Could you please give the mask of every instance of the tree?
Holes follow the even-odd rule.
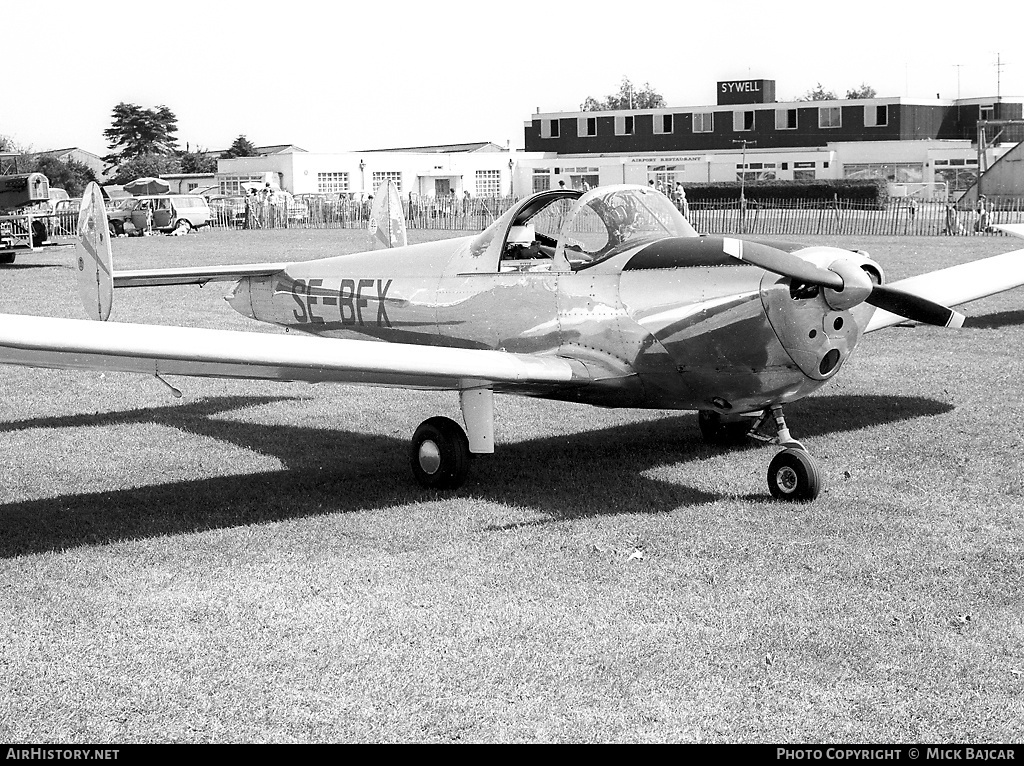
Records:
[[[179,159],[182,173],[215,173],[217,169],[217,161],[204,150],[198,148],[194,151],[185,151],[179,155]]]
[[[858,88],[848,90],[845,97],[848,99],[869,99],[874,98],[878,95],[875,89],[863,82]]]
[[[62,188],[72,197],[82,197],[88,183],[97,180],[92,169],[86,165],[73,159],[63,160],[55,156],[42,154],[34,157],[25,172],[39,172],[46,176],[51,188]]]
[[[797,101],[812,101],[835,100],[837,99],[835,92],[825,90],[823,85],[819,82],[814,89],[808,91],[801,97],[794,99]]]
[[[228,149],[222,154],[222,158],[227,159],[233,158],[258,156],[257,148],[249,141],[245,135],[239,135]]]
[[[111,183],[118,184],[124,184],[143,177],[158,177],[164,174],[181,172],[181,160],[175,155],[151,154],[144,154],[129,159],[119,164],[111,178]]]
[[[173,112],[167,107],[162,105],[152,109],[145,109],[135,104],[122,102],[113,108],[111,127],[105,130],[103,134],[112,153],[102,159],[115,166],[137,157],[148,155],[173,155],[176,151],[177,120]]]
[[[27,151],[24,147],[20,146],[14,139],[6,135],[0,134],[0,152],[13,153],[17,153],[21,154]]]
[[[665,104],[664,98],[651,87],[649,83],[645,83],[640,89],[636,89],[632,82],[624,76],[618,93],[610,95],[600,102],[589,95],[581,105],[581,111],[599,111],[664,108]]]

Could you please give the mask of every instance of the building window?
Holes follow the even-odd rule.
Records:
[[[819,121],[819,128],[836,128],[841,127],[841,107],[819,107],[818,111]]]
[[[534,169],[532,175],[532,189],[533,193],[550,190],[551,186],[551,179],[549,170],[545,169]]]
[[[865,163],[861,164],[846,164],[843,169],[844,178],[853,179],[865,179],[878,178],[894,183],[921,183],[923,179],[923,165],[919,163]]]
[[[865,115],[865,127],[873,127],[886,126],[888,123],[888,109],[887,105],[864,105]]]
[[[595,167],[571,167],[563,169],[563,173],[568,175],[570,179],[569,186],[574,189],[586,191],[599,185],[599,168]]]
[[[541,120],[541,138],[558,138],[560,134],[560,125],[558,119]]]
[[[664,114],[662,115],[656,115],[654,119],[654,134],[671,134],[673,131],[673,114]]]
[[[735,132],[751,131],[754,127],[754,111],[749,110],[745,111],[737,111],[733,113],[733,128]]]
[[[994,120],[995,116],[995,112],[994,105],[990,105],[986,106],[980,106],[980,115],[979,119],[985,121]]]
[[[797,109],[778,109],[775,113],[775,126],[776,130],[789,130],[797,128]]]
[[[713,113],[709,112],[705,113],[695,113],[693,116],[693,133],[708,133],[713,132]]]
[[[317,177],[317,189],[319,193],[337,193],[349,191],[349,181],[347,172],[318,172]]]
[[[495,197],[500,196],[501,182],[501,170],[477,170],[475,174],[475,186],[476,192],[475,196],[480,197]]]
[[[794,162],[793,180],[798,181],[811,181],[815,180],[815,162]]]
[[[740,164],[736,164],[737,172],[736,180],[748,182],[777,180],[776,163],[766,163],[752,162],[745,165]]]
[[[578,136],[597,136],[597,117],[584,117],[582,118],[578,118]]]
[[[648,179],[653,180],[656,188],[664,194],[669,195],[674,192],[676,182],[682,182],[684,178],[685,165],[659,165],[648,167]]]
[[[401,172],[387,171],[374,171],[372,174],[372,187],[375,192],[380,185],[385,185],[390,181],[394,182],[399,193],[402,193],[402,176]]]
[[[633,115],[629,115],[625,116],[615,116],[615,135],[633,135],[635,121]]]
[[[246,191],[242,184],[247,183],[256,183],[262,185],[264,181],[263,174],[258,175],[230,175],[219,177],[218,181],[220,189],[220,193],[226,195],[234,195],[245,194]]]

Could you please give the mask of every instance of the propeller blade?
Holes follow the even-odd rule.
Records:
[[[937,302],[900,290],[880,285],[874,287],[866,302],[876,307],[909,319],[938,326],[956,328],[963,327],[965,316]]]
[[[806,283],[841,291],[845,286],[844,278],[836,271],[820,267],[796,255],[762,244],[730,238],[724,238],[723,250],[729,255],[773,273]],[[896,289],[875,284],[867,297],[851,296],[858,303],[863,300],[876,307],[911,320],[938,326],[956,328],[962,327],[965,319],[964,315],[932,300]]]
[[[723,247],[726,254],[766,270],[798,281],[839,290],[845,286],[841,276],[832,271],[818,266],[800,257],[778,249],[757,243],[730,238],[724,238]]]

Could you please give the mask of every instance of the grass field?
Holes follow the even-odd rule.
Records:
[[[693,413],[614,411],[514,398],[497,399],[497,454],[475,460],[468,483],[453,496],[423,492],[412,483],[406,464],[407,440],[420,420],[437,413],[457,417],[456,395],[325,386],[174,379],[186,396],[178,401],[154,378],[2,368],[0,516],[0,741],[54,743],[425,741],[1023,742],[1024,701],[1024,478],[1024,289],[970,304],[965,330],[897,326],[866,338],[840,375],[820,393],[787,409],[790,428],[821,461],[828,488],[814,504],[770,502],[764,478],[772,449],[721,450],[701,443]],[[230,231],[114,242],[120,268],[303,259],[359,248],[362,231]],[[119,291],[113,319],[274,332],[232,312],[216,286]],[[27,256],[0,272],[4,312],[81,317],[69,250]],[[894,279],[1015,248],[1010,239],[864,238],[841,243],[869,250]]]

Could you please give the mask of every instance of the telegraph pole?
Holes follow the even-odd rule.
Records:
[[[745,189],[745,178],[747,169],[745,159],[746,149],[748,145],[756,145],[757,141],[743,139],[741,140],[733,140],[732,143],[742,145],[742,154],[740,178],[741,182],[740,207],[740,234],[745,233],[745,214],[746,210]]]

